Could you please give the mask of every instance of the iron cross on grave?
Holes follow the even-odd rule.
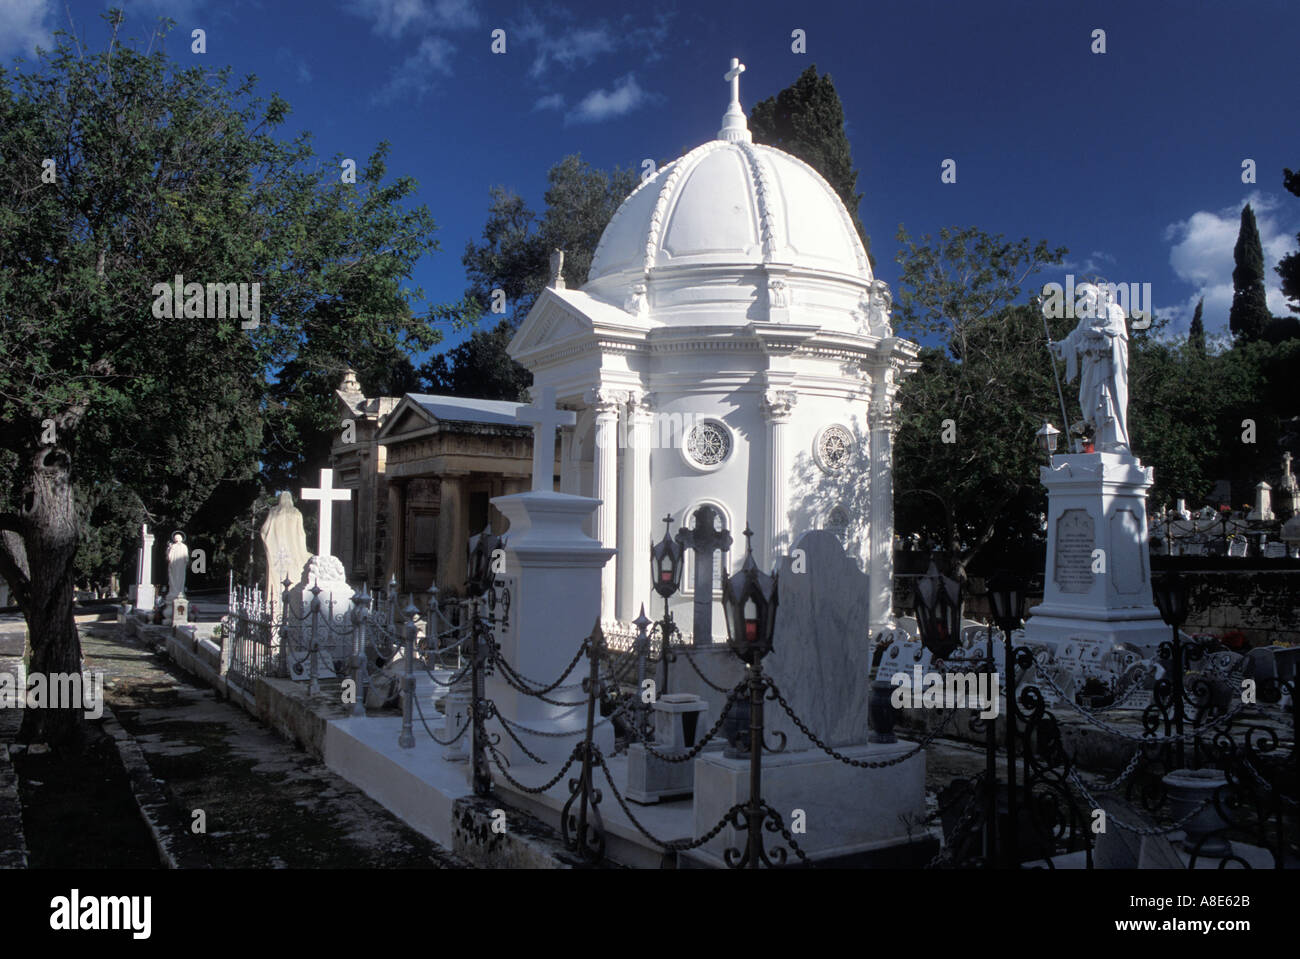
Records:
[[[712,641],[713,555],[715,551],[727,552],[732,544],[732,534],[723,526],[720,513],[713,507],[705,503],[694,511],[694,528],[682,527],[675,538],[679,545],[694,552],[693,645],[709,645]]]

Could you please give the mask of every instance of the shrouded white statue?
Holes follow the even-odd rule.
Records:
[[[174,533],[166,554],[168,566],[168,590],[163,603],[169,603],[173,600],[183,597],[187,570],[189,559],[189,551],[180,532]]]
[[[1093,284],[1083,284],[1075,288],[1083,307],[1079,311],[1079,323],[1067,338],[1051,345],[1055,355],[1065,360],[1067,365],[1067,382],[1079,377],[1079,400],[1084,420],[1094,429],[1094,449],[1099,452],[1130,452],[1127,426],[1127,390],[1128,338],[1124,309],[1111,300],[1107,292]]]
[[[287,577],[292,584],[300,581],[311,554],[307,547],[302,513],[294,505],[291,494],[286,491],[280,493],[279,503],[269,511],[260,531],[267,558],[267,573],[266,596],[273,610],[279,611],[279,597],[282,590],[282,582]]]

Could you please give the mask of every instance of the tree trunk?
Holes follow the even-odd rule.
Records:
[[[81,672],[81,649],[74,617],[73,565],[80,535],[70,474],[70,460],[65,451],[47,448],[36,454],[21,521],[27,571],[26,596],[22,606],[28,630],[31,654],[27,675],[43,674],[47,677]],[[58,703],[65,708],[25,708],[18,740],[26,743],[43,742],[58,746],[78,748],[83,744],[86,727],[82,704]]]

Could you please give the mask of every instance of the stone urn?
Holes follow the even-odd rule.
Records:
[[[1201,810],[1185,826],[1185,837],[1182,844],[1186,851],[1210,858],[1224,858],[1232,853],[1231,843],[1221,833],[1232,824],[1220,812],[1214,800],[1216,792],[1228,784],[1225,773],[1217,769],[1178,769],[1164,776],[1163,781],[1168,791],[1173,819],[1178,822],[1197,809]]]

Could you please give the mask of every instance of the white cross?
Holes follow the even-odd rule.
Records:
[[[730,62],[730,68],[724,75],[724,79],[730,82],[731,86],[731,103],[739,107],[739,77],[746,69],[744,65],[740,63],[737,58],[732,58]]]
[[[348,501],[351,497],[351,489],[333,489],[333,469],[321,469],[320,474],[320,489],[302,489],[301,494],[302,499],[322,501],[319,511],[318,556],[331,556],[332,510],[333,501]]]
[[[522,422],[533,424],[533,477],[532,490],[552,492],[554,487],[554,451],[555,429],[564,426],[573,426],[576,422],[576,415],[573,411],[555,409],[555,388],[543,387],[539,389],[532,405],[520,408],[516,417]]]

